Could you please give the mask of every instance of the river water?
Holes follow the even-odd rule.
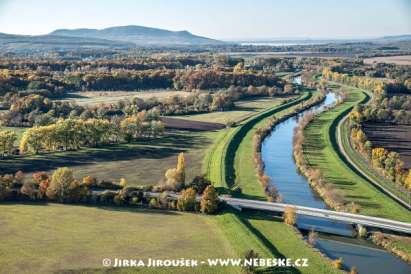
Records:
[[[322,200],[311,188],[306,178],[299,173],[295,164],[293,157],[293,139],[294,129],[298,124],[298,119],[307,112],[313,111],[318,112],[324,110],[325,107],[333,105],[337,99],[334,93],[328,93],[324,102],[307,110],[300,114],[290,118],[277,125],[273,130],[270,136],[265,139],[262,145],[262,156],[265,166],[265,172],[270,178],[282,197],[282,202],[287,203],[318,208],[327,208],[326,204]],[[406,274],[411,273],[411,266],[388,252],[375,246],[369,241],[361,239],[353,238],[353,230],[352,226],[322,219],[299,216],[297,219],[297,228],[304,230],[309,230],[315,227],[315,231],[320,231],[318,240],[316,242],[316,247],[332,259],[343,258],[343,264],[346,269],[356,266],[360,274]]]

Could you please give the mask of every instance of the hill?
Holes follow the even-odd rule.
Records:
[[[96,38],[117,41],[130,42],[135,44],[138,46],[146,46],[150,45],[154,46],[187,45],[194,45],[221,44],[223,42],[205,37],[194,35],[187,31],[171,31],[162,29],[131,25],[127,26],[112,27],[98,30],[99,29],[61,29],[51,32],[50,35],[69,37]]]
[[[134,44],[120,41],[112,41],[103,39],[80,37],[69,37],[50,35],[29,36],[25,35],[17,35],[0,33],[0,51],[4,53],[7,52],[16,52],[14,53],[23,52],[40,52],[66,50],[75,50],[83,48],[98,49],[124,49],[134,47],[136,46]]]

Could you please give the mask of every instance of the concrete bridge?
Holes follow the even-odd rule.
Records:
[[[316,208],[302,206],[290,204],[270,202],[246,199],[235,198],[223,195],[218,197],[228,205],[238,210],[245,209],[258,210],[271,212],[282,213],[289,207],[294,208],[297,215],[315,217],[347,224],[356,225],[360,225],[371,228],[377,228],[401,233],[411,235],[411,223],[396,221],[388,219],[363,215]],[[160,193],[146,192],[145,197],[159,197]],[[169,193],[168,196],[173,199],[177,199],[181,195],[174,193]],[[201,196],[197,196],[197,200],[201,200]]]
[[[316,217],[354,225],[361,225],[367,227],[378,228],[402,233],[411,235],[411,223],[405,222],[401,222],[388,219],[343,212],[339,212],[330,210],[314,208],[289,204],[268,202],[262,201],[235,198],[223,196],[220,196],[220,200],[224,201],[229,205],[237,209],[248,209],[282,213],[288,207],[294,208],[297,215]]]

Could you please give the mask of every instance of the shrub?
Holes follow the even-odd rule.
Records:
[[[296,224],[296,218],[297,220],[296,211],[294,207],[289,207],[289,206],[285,208],[283,218],[285,223],[292,226]]]
[[[118,206],[124,205],[125,203],[125,202],[121,194],[120,193],[116,195],[115,195],[113,199],[114,204]]]
[[[140,201],[138,197],[132,197],[129,203],[131,205],[138,205]]]
[[[128,183],[126,179],[125,178],[121,178],[120,181],[119,185],[123,188],[127,186]]]
[[[189,188],[187,189],[182,191],[181,195],[178,199],[177,204],[177,209],[181,211],[193,211],[195,210],[196,202],[196,192],[193,188]]]
[[[151,208],[159,208],[160,206],[158,200],[155,198],[151,198],[148,205],[150,209]]]
[[[316,244],[318,237],[318,233],[317,233],[313,230],[311,230],[308,235],[308,243],[313,246]]]
[[[22,187],[20,189],[20,193],[30,198],[31,199],[35,199],[36,195],[36,191],[33,183],[31,182],[24,182]]]
[[[364,226],[360,225],[358,227],[358,236],[362,238],[365,238],[367,235],[367,230]]]
[[[47,190],[46,194],[48,198],[52,200],[56,200],[60,202],[64,202],[67,201],[70,196],[71,189],[71,185],[74,181],[73,172],[72,170],[66,167],[62,167],[64,168],[59,168],[53,173],[50,185]]]
[[[358,204],[354,202],[351,202],[350,206],[350,210],[352,214],[353,213],[356,214],[360,212],[361,208],[362,207]]]
[[[95,177],[89,176],[84,176],[82,180],[83,184],[87,186],[88,187],[95,186],[97,183],[97,179]]]
[[[196,192],[198,194],[202,194],[207,187],[211,185],[211,181],[209,180],[203,175],[204,176],[196,176],[188,186],[189,187],[193,188]]]
[[[38,185],[39,191],[38,193],[40,198],[42,198],[46,196],[46,191],[50,184],[50,179],[47,173],[43,172],[37,172],[32,175],[34,182]]]
[[[116,197],[116,192],[111,191],[107,190],[105,191],[104,191],[99,195],[99,199],[100,203],[107,204],[112,204],[114,200],[115,195]]]
[[[97,183],[96,187],[98,188],[105,189],[118,190],[123,188],[119,185],[113,182],[109,181],[100,181],[102,182]]]
[[[210,185],[204,190],[200,204],[200,209],[202,213],[211,214],[215,213],[218,207],[219,200],[218,197],[217,193],[214,187]]]
[[[339,258],[332,261],[333,266],[337,269],[342,269],[343,259],[341,258]]]

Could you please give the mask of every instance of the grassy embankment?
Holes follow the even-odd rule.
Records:
[[[368,215],[389,218],[408,222],[411,218],[411,213],[381,192],[359,175],[354,172],[344,161],[338,151],[338,146],[336,142],[336,128],[340,120],[349,112],[352,107],[365,99],[366,95],[362,90],[356,88],[344,87],[347,92],[347,97],[345,102],[330,110],[323,113],[315,118],[304,130],[305,141],[304,148],[304,153],[307,161],[310,166],[321,170],[326,180],[331,183],[340,191],[344,194],[346,200],[350,202],[355,202],[361,206],[361,213]]]
[[[269,257],[308,258],[310,263],[309,268],[289,269],[293,273],[340,273],[340,271],[333,268],[329,262],[319,253],[307,246],[295,229],[274,218],[261,215],[229,212],[222,215],[217,216],[220,226],[226,234],[227,238],[240,256],[246,249],[253,249],[259,253],[261,257]],[[238,181],[244,182],[240,186],[243,191],[242,197],[250,197],[263,199],[264,193],[257,180],[255,167],[252,158],[253,153],[251,144],[253,131],[269,117],[274,114],[279,117],[289,112],[297,105],[299,101],[295,101],[268,110],[250,118],[236,128],[230,129],[215,144],[208,157],[207,176],[220,188],[221,192],[227,192],[233,185],[233,173]],[[303,101],[309,99],[311,94],[305,93],[299,100]],[[234,165],[234,159],[236,155],[245,161],[237,160],[241,165]],[[253,178],[248,180],[248,175]]]

